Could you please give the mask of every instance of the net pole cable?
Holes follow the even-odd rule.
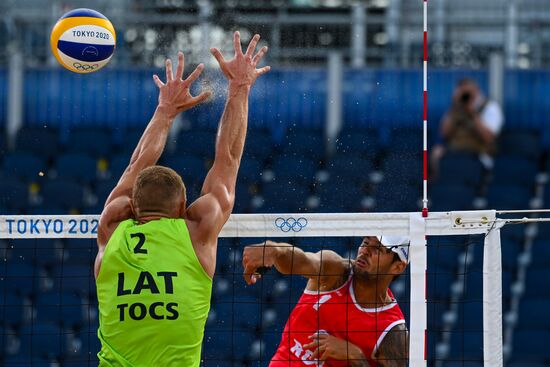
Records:
[[[220,233],[220,238],[233,238],[332,237],[395,236],[408,236],[411,241],[409,252],[410,260],[410,316],[409,366],[427,366],[427,348],[426,344],[427,324],[426,280],[427,258],[426,236],[485,235],[485,241],[483,263],[483,289],[484,365],[498,367],[503,365],[502,329],[502,290],[501,281],[502,273],[500,249],[500,230],[509,220],[497,218],[497,212],[493,210],[475,211],[431,212],[427,218],[418,212],[410,213],[300,213],[278,214],[233,214]],[[11,215],[0,217],[0,239],[77,238],[96,238],[99,215]],[[285,228],[277,225],[281,219],[285,220],[305,218],[306,225],[294,228]]]

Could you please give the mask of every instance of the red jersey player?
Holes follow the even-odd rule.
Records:
[[[289,244],[267,241],[263,244],[245,247],[243,255],[244,278],[248,284],[253,284],[262,276],[257,272],[258,268],[275,266],[280,273],[304,276],[308,278],[306,289],[290,315],[283,332],[281,341],[275,354],[271,360],[270,367],[335,366],[357,366],[406,367],[408,362],[408,333],[402,313],[388,286],[407,267],[409,239],[404,237],[364,237],[355,260],[345,259],[333,251],[325,250],[314,253],[306,252]]]

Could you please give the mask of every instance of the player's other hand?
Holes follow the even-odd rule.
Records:
[[[313,350],[313,354],[310,355],[309,360],[312,361],[324,361],[328,359],[338,360],[351,362],[351,365],[356,366],[368,366],[364,355],[360,348],[350,342],[336,337],[324,332],[318,332],[309,336],[311,342],[302,346],[305,349]]]
[[[244,270],[243,274],[245,282],[249,285],[255,284],[257,280],[261,278],[261,274],[258,270],[262,268],[270,267],[274,265],[274,248],[265,245],[265,243],[247,246],[243,249],[243,257],[242,262]]]
[[[165,109],[169,116],[173,118],[178,114],[195,106],[203,102],[209,98],[212,93],[208,91],[202,92],[197,96],[192,96],[190,92],[191,84],[197,79],[204,69],[204,65],[201,63],[195,69],[185,80],[183,80],[184,62],[184,53],[178,52],[178,63],[176,69],[176,76],[173,75],[172,61],[169,59],[166,60],[166,83],[162,82],[157,75],[153,75],[154,81],[160,91],[158,104],[159,108]]]
[[[234,47],[235,53],[233,59],[229,60],[225,60],[219,49],[213,47],[210,51],[218,62],[222,71],[229,81],[231,86],[246,86],[251,87],[254,83],[258,76],[265,74],[270,70],[270,66],[266,66],[258,69],[256,67],[268,50],[267,46],[262,47],[256,54],[255,50],[260,38],[259,34],[254,35],[248,46],[246,53],[243,53],[241,45],[240,34],[237,30],[234,34]]]

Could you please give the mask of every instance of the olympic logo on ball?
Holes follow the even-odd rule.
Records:
[[[74,68],[81,71],[89,71],[97,69],[100,66],[97,64],[90,65],[84,64],[82,64],[78,62],[74,62],[73,65]]]
[[[293,217],[286,218],[286,219],[282,217],[278,217],[275,221],[275,226],[284,232],[289,232],[291,231],[298,232],[307,226],[308,222],[306,218],[302,217],[296,219]]]

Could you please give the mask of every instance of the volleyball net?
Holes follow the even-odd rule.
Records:
[[[233,214],[220,235],[210,315],[207,322],[203,347],[203,366],[266,366],[276,349],[288,316],[305,288],[306,281],[304,277],[280,275],[276,270],[268,271],[254,286],[247,286],[243,279],[242,252],[245,246],[271,239],[290,243],[306,251],[333,250],[346,258],[354,259],[363,236],[397,235],[410,237],[409,264],[405,273],[390,285],[405,316],[409,334],[409,366],[439,366],[466,365],[503,366],[503,301],[510,286],[510,277],[501,259],[500,230],[508,221],[497,218],[496,211],[432,212],[426,219],[419,213]],[[0,247],[3,262],[0,266],[1,342],[3,350],[3,365],[51,365],[74,366],[97,365],[96,355],[100,347],[96,334],[98,326],[93,264],[97,250],[95,241],[99,217],[91,215],[22,215],[18,216],[0,216]]]

